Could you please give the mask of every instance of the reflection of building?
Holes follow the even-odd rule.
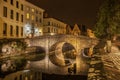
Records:
[[[0,34],[0,38],[23,38],[23,24],[24,10],[23,12],[24,7],[23,2],[24,4],[24,0],[0,0],[0,31],[1,29]]]
[[[43,23],[44,21],[43,25],[44,24],[43,32],[46,36],[46,34],[50,35],[61,34],[66,34],[66,24],[56,19],[52,18],[44,18]]]
[[[33,36],[37,36],[42,35],[43,21],[43,14],[44,10],[26,1],[25,3],[25,7],[24,11],[25,15],[25,19],[24,32],[24,36],[26,37],[30,36],[28,37]]]

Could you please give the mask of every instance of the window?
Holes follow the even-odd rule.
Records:
[[[6,2],[7,2],[7,0],[3,0]]]
[[[3,7],[3,16],[6,17],[7,17],[7,7]]]
[[[7,36],[7,23],[3,23],[3,35],[6,36]]]
[[[21,4],[21,9],[23,12],[23,4]]]
[[[41,24],[42,21],[40,17],[39,21]]]
[[[17,80],[17,77],[15,77],[14,80]]]
[[[10,0],[10,4],[13,5],[13,0]]]
[[[50,25],[50,22],[48,22],[48,25]]]
[[[20,27],[16,26],[16,36],[20,35],[19,34],[19,28]]]
[[[38,11],[36,9],[36,14],[38,14]]]
[[[32,9],[32,13],[33,12],[36,10]]]
[[[28,19],[30,18],[30,14],[28,12],[26,15],[27,20]]]
[[[38,17],[36,17],[36,22],[38,22]]]
[[[21,15],[21,22],[23,22],[23,15]]]
[[[16,12],[16,21],[19,21],[19,14],[20,13]]]
[[[50,33],[50,27],[48,27],[48,33]]]
[[[22,80],[22,75],[20,75],[19,79]]]
[[[34,20],[34,15],[32,15],[32,20]]]
[[[14,17],[13,18],[14,14],[12,9],[10,12],[10,18],[13,19]]]
[[[14,26],[10,25],[10,36],[13,36],[13,27]]]
[[[21,27],[21,36],[23,36],[23,27]]]
[[[16,1],[16,8],[19,8],[19,3],[20,2]]]
[[[26,10],[29,11],[30,9],[31,8],[27,7]]]

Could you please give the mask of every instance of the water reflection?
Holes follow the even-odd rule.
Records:
[[[0,59],[0,76],[4,76],[10,73],[12,73],[20,70],[29,69],[30,67],[30,62],[34,60],[35,61],[39,60],[37,61],[44,59],[45,55],[45,53],[41,54],[38,52],[36,53],[23,54],[19,55],[13,56]]]

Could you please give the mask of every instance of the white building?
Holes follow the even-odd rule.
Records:
[[[0,38],[25,38],[29,36],[37,36],[42,35],[43,21],[43,14],[44,10],[34,5],[29,2],[28,2],[25,0],[0,0],[0,31],[1,29],[0,34]]]
[[[62,34],[66,34],[66,24],[61,21],[58,20],[53,18],[44,18],[43,23],[44,26],[43,31],[44,36],[45,35],[49,35]]]
[[[23,38],[23,29],[24,15],[24,10],[23,12],[24,8],[24,4],[23,6],[24,0],[0,0],[0,31],[1,29],[0,34],[0,38]]]
[[[23,18],[25,19],[24,23],[25,21],[24,28],[24,36],[27,37],[33,37],[38,36],[43,34],[42,27],[43,29],[43,14],[44,10],[39,7],[34,5],[29,2],[25,1],[24,5],[25,5],[24,11],[25,15],[24,13],[25,17]]]

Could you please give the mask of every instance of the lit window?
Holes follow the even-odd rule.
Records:
[[[27,12],[26,18],[29,19],[30,18],[30,14],[28,13]]]
[[[33,12],[36,10],[32,9],[32,13]]]
[[[34,15],[32,15],[32,20],[34,20]]]

